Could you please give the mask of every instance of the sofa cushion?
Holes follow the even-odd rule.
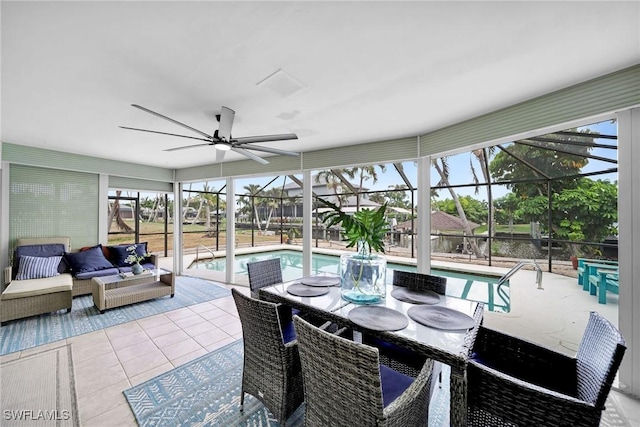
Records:
[[[108,251],[110,256],[110,260],[115,266],[120,267],[126,267],[131,265],[130,263],[126,262],[127,256],[128,258],[132,251],[126,250],[134,245],[135,251],[138,256],[145,257],[147,253],[147,242],[142,243],[134,244],[127,244],[112,246],[108,246]],[[144,258],[146,259],[141,262],[146,262],[148,258]]]
[[[16,247],[13,267],[15,273],[19,268],[19,261],[21,256],[42,257],[49,257],[58,256],[62,257],[65,253],[66,249],[65,245],[61,243],[51,243],[47,244],[38,244],[19,246]],[[68,267],[65,261],[61,261],[57,267],[60,274],[68,271]]]
[[[58,269],[62,256],[42,257],[35,257],[23,255],[19,259],[19,265],[16,280],[23,280],[45,278],[51,277],[59,275]]]
[[[51,293],[67,291],[72,291],[73,282],[72,277],[69,273],[59,275],[47,278],[24,280],[13,280],[2,293],[2,298],[3,300],[29,297],[39,295],[43,295]]]
[[[104,256],[101,245],[94,246],[96,247],[75,253],[65,253],[64,257],[71,269],[72,273],[76,276],[81,273],[97,271],[115,267]]]
[[[146,270],[152,270],[156,268],[156,266],[152,263],[148,262],[141,262],[140,265]],[[118,267],[119,271],[127,273],[132,271],[132,265],[128,265],[125,267]]]
[[[103,270],[90,271],[76,274],[74,277],[78,280],[84,280],[91,279],[95,277],[102,277],[106,276],[119,274],[122,270],[112,266],[111,268],[101,269]]]

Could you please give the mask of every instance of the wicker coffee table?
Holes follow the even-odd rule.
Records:
[[[172,272],[162,269],[155,269],[153,270],[147,270],[139,275],[134,275],[130,273],[126,273],[101,277],[92,278],[92,292],[94,304],[101,314],[107,309],[118,307],[169,295],[173,298],[175,291],[175,278]]]

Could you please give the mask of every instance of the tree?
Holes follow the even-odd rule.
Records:
[[[486,220],[488,212],[488,205],[486,201],[482,201],[475,199],[468,195],[462,196],[463,197],[458,196],[458,201],[464,212],[468,220],[481,224]],[[458,215],[457,206],[454,200],[450,199],[443,199],[445,200],[434,201],[431,206],[438,210],[453,215]]]
[[[321,170],[316,174],[315,178],[315,182],[319,184],[321,183],[325,183],[328,189],[332,190],[336,199],[338,206],[342,207],[343,203],[347,200],[348,196],[344,194],[343,186],[344,184],[339,176],[332,170]],[[345,174],[351,178],[353,178],[352,169],[342,169],[338,172]]]
[[[373,184],[377,183],[378,177],[375,164],[368,166],[363,166],[351,168],[347,173],[351,178],[358,177],[359,181],[358,193],[356,195],[356,205],[359,207],[362,195],[361,193],[364,181],[372,180]],[[376,166],[383,172],[386,170],[386,165],[382,164]]]
[[[577,175],[588,163],[588,155],[595,138],[598,134],[587,129],[579,132],[584,134],[584,136],[571,136],[551,134],[538,138],[526,139],[509,147],[509,153],[502,151],[496,154],[489,166],[490,171],[494,181],[506,181],[506,186],[512,190],[519,197],[547,196],[547,183],[550,178],[557,178]],[[565,180],[561,181],[553,180],[551,192],[558,193],[564,189],[576,186],[575,181]],[[537,178],[540,182],[530,182]],[[571,132],[578,132],[574,127]],[[517,181],[530,180],[527,182],[517,182]],[[571,151],[571,155],[566,151]]]
[[[576,187],[566,189],[552,195],[552,233],[558,238],[573,241],[602,242],[608,235],[617,235],[617,206],[618,192],[617,185],[605,180],[594,180],[587,178],[575,179]],[[548,206],[547,196],[538,196],[522,200],[520,210],[532,219],[545,224]]]
[[[433,165],[440,176],[440,182],[436,185],[446,187],[452,197],[454,203],[459,216],[464,225],[464,231],[465,235],[470,236],[473,234],[465,212],[461,204],[458,196],[454,189],[449,182],[449,169],[447,161],[447,157],[441,157],[441,158],[432,160]],[[472,251],[473,251],[478,259],[484,256],[480,251],[474,239],[471,239],[470,243]]]
[[[122,191],[118,190],[116,193],[116,197],[113,202],[111,208],[109,212],[108,221],[109,226],[108,231],[110,231],[113,220],[115,219],[117,225],[119,229],[125,232],[130,232],[133,230],[122,218],[120,212],[120,205],[119,201]]]
[[[520,213],[518,210],[520,201],[514,193],[509,193],[503,197],[494,200],[495,212],[495,217],[499,223],[503,223],[507,222],[511,231],[513,228],[514,220],[520,219]]]
[[[259,193],[261,193],[261,187],[256,184],[250,184],[243,187],[247,192],[247,196],[242,196],[238,198],[238,203],[249,207],[249,211],[253,210],[254,219],[257,224],[258,230],[259,232],[262,231],[260,217],[259,218],[258,206],[260,201],[256,199]]]

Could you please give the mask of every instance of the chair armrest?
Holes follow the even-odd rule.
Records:
[[[384,419],[400,417],[404,418],[404,425],[418,425],[425,420],[412,420],[408,418],[413,414],[419,414],[423,412],[419,409],[423,405],[429,406],[431,387],[431,382],[434,381],[433,372],[434,361],[431,359],[427,359],[418,375],[409,387],[396,399],[384,409]]]
[[[565,425],[577,425],[582,423],[583,417],[601,410],[594,405],[578,399],[573,396],[527,382],[491,368],[471,359],[468,365],[467,375],[468,381],[468,404],[470,408],[479,408],[500,418],[518,425],[528,425],[534,420],[545,420],[545,424],[537,424],[550,426]]]
[[[12,266],[8,266],[4,268],[4,274],[2,291],[11,283],[12,279]]]
[[[572,396],[576,396],[577,384],[577,378],[576,359],[534,343],[491,329],[480,326],[473,349],[472,359],[481,364],[521,380],[561,392]]]

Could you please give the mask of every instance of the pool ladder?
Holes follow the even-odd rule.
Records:
[[[215,259],[215,255],[213,251],[209,248],[203,245],[199,245],[196,249],[196,257],[195,262],[199,261],[199,252],[200,248],[202,248],[209,252],[211,255],[213,260],[214,257]]]
[[[504,284],[519,270],[526,265],[533,265],[536,270],[536,279],[537,289],[543,290],[542,283],[542,270],[535,260],[521,260],[504,275],[500,279],[497,284],[498,289]]]

